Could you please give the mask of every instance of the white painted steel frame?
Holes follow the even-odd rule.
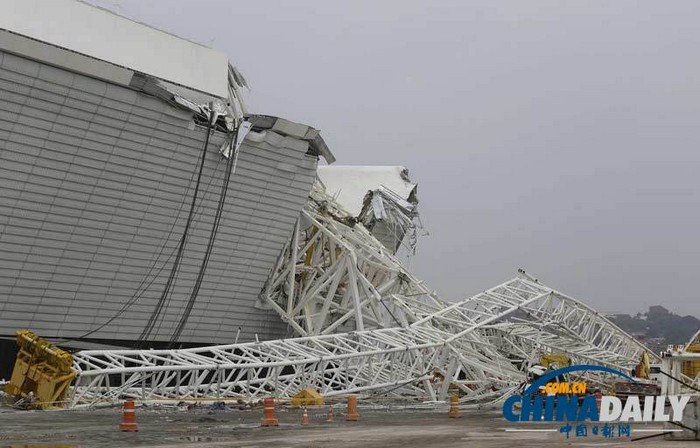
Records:
[[[437,399],[445,397],[450,383],[461,387],[465,401],[500,397],[522,384],[526,365],[513,362],[518,359],[524,360],[528,353],[569,350],[571,355],[592,363],[604,363],[619,368],[631,368],[645,348],[629,338],[629,344],[621,344],[615,337],[602,334],[622,332],[616,329],[603,328],[595,349],[581,345],[580,338],[553,334],[543,326],[520,319],[510,322],[505,319],[521,310],[559,309],[551,315],[571,316],[575,311],[565,311],[561,304],[570,304],[577,312],[588,309],[572,299],[557,297],[557,292],[519,276],[492,289],[427,316],[404,328],[389,328],[338,334],[181,350],[136,350],[84,351],[74,354],[75,366],[79,373],[70,401],[71,406],[111,401],[126,396],[144,400],[221,398],[274,396],[289,397],[305,387],[315,387],[328,396],[353,392],[372,391]],[[491,339],[500,336],[510,344],[494,344]],[[581,334],[593,329],[585,328]]]
[[[574,362],[605,365],[623,370],[632,369],[647,349],[591,308],[540,283],[522,271],[516,278],[455,304],[443,301],[403,267],[399,261],[360,224],[351,222],[333,199],[315,190],[261,297],[301,336],[289,339],[178,350],[91,350],[74,353],[74,366],[78,373],[68,406],[81,406],[113,401],[125,396],[142,400],[224,398],[290,397],[305,387],[314,387],[326,396],[362,392],[444,399],[452,387],[459,387],[463,402],[495,403],[524,384],[527,369],[546,353],[567,353]],[[603,383],[606,379],[587,375],[592,380]]]

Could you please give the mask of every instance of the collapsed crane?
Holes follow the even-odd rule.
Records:
[[[606,320],[580,303],[530,279],[522,274],[487,291],[419,319],[409,326],[201,348],[178,350],[140,350],[80,351],[73,356],[78,375],[69,399],[71,406],[92,405],[126,396],[142,400],[224,398],[288,397],[305,388],[315,388],[327,396],[358,392],[389,390],[392,395],[414,396],[429,399],[444,399],[450,386],[460,387],[463,402],[482,403],[495,402],[520,386],[525,379],[525,371],[534,349],[541,351],[565,351],[576,361],[596,363],[626,370],[634,367],[645,348]],[[538,324],[528,324],[524,319],[512,322],[505,321],[520,310],[541,318],[547,312],[547,319]],[[500,345],[489,343],[502,337]],[[577,326],[566,326],[577,321]]]
[[[296,334],[293,338],[174,350],[85,350],[73,353],[71,373],[62,368],[60,393],[51,395],[53,402],[64,397],[67,408],[110,404],[127,397],[145,401],[288,397],[310,387],[329,397],[351,393],[380,394],[442,401],[451,393],[458,393],[463,404],[495,405],[526,383],[528,370],[544,355],[565,354],[573,363],[602,365],[624,371],[632,370],[645,352],[654,357],[645,347],[590,307],[543,284],[522,270],[512,279],[476,295],[454,303],[442,299],[405,268],[396,253],[405,237],[415,231],[411,217],[416,205],[385,189],[369,192],[358,215],[349,212],[318,182],[260,296],[260,305],[274,309]],[[609,380],[595,371],[582,374],[588,382],[603,385]]]
[[[361,221],[344,210],[338,201],[317,184],[261,296],[261,306],[271,306],[296,333],[295,338],[176,350],[86,350],[75,353],[73,365],[77,375],[67,402],[69,407],[90,406],[129,397],[141,400],[227,398],[289,397],[306,388],[318,389],[325,397],[359,392],[439,400],[458,388],[462,403],[486,405],[497,403],[526,382],[528,369],[545,353],[565,353],[573,362],[602,365],[625,371],[631,370],[648,349],[587,305],[546,286],[521,270],[514,278],[484,292],[455,303],[444,301],[406,270],[395,253],[395,240],[387,244],[376,238]],[[597,373],[586,373],[586,380],[603,385],[608,380]]]

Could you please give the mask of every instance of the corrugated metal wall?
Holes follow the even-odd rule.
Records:
[[[128,340],[138,337],[163,290],[189,208],[205,131],[194,127],[190,115],[142,93],[12,55],[0,52],[0,336],[13,334],[17,328],[29,328],[46,337],[77,337],[105,322],[136,297],[140,297],[121,316],[90,338]],[[308,143],[268,131],[258,143],[246,139],[231,183],[216,243],[202,287],[181,341],[204,343],[230,343],[241,326],[241,341],[251,340],[257,332],[261,339],[282,337],[287,329],[274,312],[254,308],[255,301],[283,246],[288,239],[314,180],[317,158],[307,154]],[[168,340],[188,298],[204,252],[219,195],[226,162],[217,153],[224,136],[215,135],[208,150],[198,208],[176,286],[154,340]]]

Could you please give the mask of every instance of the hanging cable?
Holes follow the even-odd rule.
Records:
[[[209,238],[203,259],[194,285],[184,311],[170,339],[169,344],[170,347],[177,342],[190,316],[204,278],[209,260],[218,231],[232,172],[237,162],[238,154],[237,146],[238,134],[240,127],[240,120],[235,120],[234,128],[231,139],[231,151],[234,153],[229,153],[226,170],[218,203]]]
[[[203,147],[200,166],[190,208],[183,232],[179,242],[178,251],[165,286],[161,295],[142,332],[137,340],[137,347],[140,347],[143,341],[150,337],[155,324],[162,312],[164,303],[171,292],[172,287],[181,262],[193,217],[206,158],[206,154],[211,134],[218,115],[214,110],[213,105],[210,105],[209,112],[210,116],[205,139]]]
[[[675,377],[668,373],[663,371],[664,370],[659,370],[660,373],[673,380],[688,388],[689,388],[697,392],[700,392],[700,388],[699,388],[687,383],[681,379]]]
[[[134,293],[130,299],[116,312],[105,321],[97,326],[77,336],[55,340],[57,342],[69,342],[84,339],[106,327],[122,315],[141,299],[151,286],[159,277],[161,273],[176,253],[178,247],[175,246],[152,277],[150,277],[164,253],[171,235],[183,210],[183,206],[189,193],[192,188],[192,184],[198,171],[198,167],[203,153],[200,153],[196,161],[196,165],[191,175],[181,201],[177,209],[175,218],[166,235],[163,239],[164,241],[159,250],[155,260],[136,288]],[[211,176],[204,191],[206,196],[209,192],[214,176]],[[202,206],[201,200],[194,213],[198,214]]]

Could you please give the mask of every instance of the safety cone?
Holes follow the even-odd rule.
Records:
[[[301,426],[305,426],[309,424],[309,418],[306,407],[304,407],[304,411],[303,413]]]
[[[448,413],[448,417],[451,418],[456,418],[460,417],[460,411],[458,405],[458,401],[459,399],[457,395],[453,395],[451,396],[450,405],[450,409]]]
[[[347,407],[347,411],[345,419],[347,421],[356,421],[359,419],[359,415],[357,411],[357,395],[353,394],[348,396]]]
[[[334,420],[334,414],[333,407],[331,406],[327,414],[327,417],[326,422],[328,423],[332,423]]]
[[[261,424],[262,427],[279,426],[279,422],[275,414],[274,399],[272,398],[266,398],[263,400],[264,412],[264,417]]]
[[[119,430],[123,432],[138,432],[138,426],[136,422],[135,413],[135,406],[133,400],[126,400],[123,405],[123,414],[122,421],[119,426]]]

